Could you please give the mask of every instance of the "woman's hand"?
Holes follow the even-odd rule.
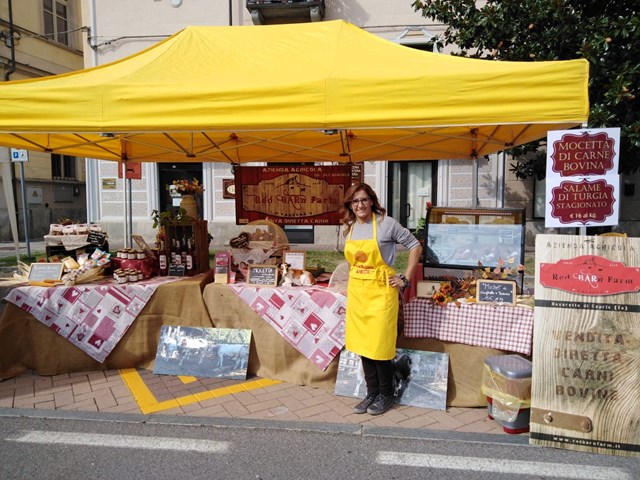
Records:
[[[405,288],[408,284],[402,277],[398,276],[394,276],[389,279],[389,282],[390,286],[401,289]]]

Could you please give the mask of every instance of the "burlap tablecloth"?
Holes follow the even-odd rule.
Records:
[[[250,329],[252,333],[248,372],[266,378],[302,385],[310,385],[323,388],[334,388],[338,363],[337,358],[323,371],[315,365],[280,336],[277,331],[252,310],[239,296],[226,285],[210,283],[206,286],[203,294],[204,302],[209,312],[213,325],[218,328],[233,328]]]
[[[139,367],[152,369],[161,325],[170,325],[212,327],[211,321],[203,301],[202,292],[206,284],[211,281],[211,274],[203,274],[183,280],[161,285],[108,357],[103,364],[95,360],[61,336],[37,320],[33,316],[11,303],[5,303],[0,322],[0,379],[16,376],[27,370],[32,369],[39,375],[48,375],[104,369]]]
[[[290,383],[334,389],[337,374],[338,358],[334,359],[324,372],[316,366],[282,338],[275,330],[246,304],[241,298],[225,285],[211,283],[204,288],[204,300],[214,325],[219,328],[244,328],[252,330],[252,337],[248,371],[265,378],[285,381]],[[426,351],[449,353],[449,371],[447,405],[457,407],[480,407],[486,405],[486,400],[481,391],[482,376],[484,361],[486,357],[508,353],[497,349],[467,345],[425,338],[406,338],[402,336],[398,339],[397,347]]]

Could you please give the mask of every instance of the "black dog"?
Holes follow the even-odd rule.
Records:
[[[410,355],[405,354],[392,360],[393,369],[394,373],[393,374],[394,395],[398,401],[399,400],[409,384],[412,365],[412,361]]]

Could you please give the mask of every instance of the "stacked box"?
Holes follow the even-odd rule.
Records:
[[[205,220],[196,220],[185,224],[173,224],[165,226],[165,248],[168,253],[173,239],[191,238],[193,242],[193,251],[194,273],[202,273],[210,271],[209,247],[210,239],[209,241],[208,222]]]
[[[516,434],[529,432],[532,363],[527,359],[518,355],[498,355],[489,357],[485,361],[485,368],[483,374],[482,391],[487,397],[488,407],[488,416],[498,422],[506,433]]]

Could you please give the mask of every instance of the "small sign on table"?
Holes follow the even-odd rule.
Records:
[[[32,263],[29,270],[28,277],[29,281],[60,280],[63,272],[63,263]]]
[[[275,287],[278,283],[278,266],[274,265],[249,265],[248,272],[247,284],[254,286],[270,286]]]
[[[185,276],[185,265],[181,265],[171,264],[169,267],[168,272],[168,276]]]
[[[485,280],[479,279],[476,283],[476,298],[478,303],[498,303],[504,305],[508,305],[515,306],[516,302],[516,285],[515,281],[503,280]]]

